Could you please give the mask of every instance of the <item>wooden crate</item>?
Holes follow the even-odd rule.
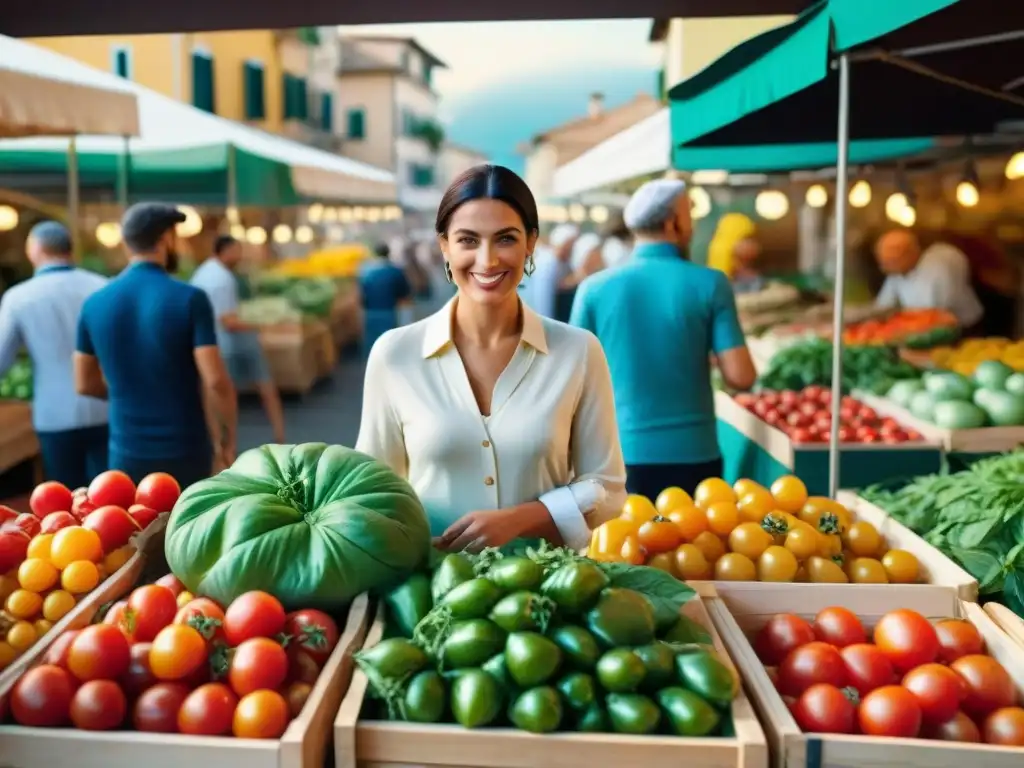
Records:
[[[72,729],[30,728],[12,725],[0,727],[0,760],[5,768],[105,768],[143,765],[147,768],[183,768],[187,766],[226,768],[321,768],[328,753],[332,732],[332,719],[352,677],[352,653],[363,645],[369,624],[368,597],[363,595],[352,602],[346,624],[336,648],[327,661],[302,711],[290,724],[280,740],[266,740],[146,733],[130,731],[89,732]]]
[[[40,446],[33,427],[31,406],[27,403],[11,400],[0,401],[0,474],[32,458],[36,461],[35,468],[36,482],[42,482],[42,466],[40,458]]]
[[[1024,620],[1006,606],[992,602],[984,605],[984,610],[999,628],[1024,650]]]
[[[723,455],[725,479],[731,483],[744,476],[768,486],[777,478],[787,474],[794,474],[801,478],[812,495],[827,495],[829,490],[828,444],[795,444],[784,432],[771,426],[749,411],[724,392],[715,392],[718,441]],[[924,441],[892,445],[884,444],[845,444],[841,445],[840,474],[842,485],[849,487],[861,487],[896,478],[933,474],[941,469],[941,444],[926,437]]]
[[[279,390],[286,393],[305,394],[310,391],[319,378],[319,361],[322,354],[322,340],[318,340],[307,331],[305,324],[284,330],[265,330],[261,332],[260,339],[272,377]]]
[[[762,627],[772,615],[783,612],[795,613],[809,619],[819,610],[840,603],[857,613],[869,629],[886,612],[898,608],[911,608],[929,617],[958,616],[965,618],[977,627],[985,640],[988,652],[1002,664],[1013,678],[1020,693],[1024,696],[1024,653],[1001,632],[978,605],[958,600],[953,589],[931,587],[932,594],[918,591],[916,599],[909,599],[910,593],[901,588],[880,584],[872,593],[842,593],[842,599],[837,599],[838,593],[801,593],[790,586],[778,585],[774,590],[761,592],[756,602],[740,602],[717,599],[708,600],[708,610],[721,636],[742,674],[745,686],[764,726],[771,748],[773,768],[890,768],[896,766],[926,766],[930,768],[961,768],[972,765],[988,768],[1019,768],[1024,752],[1018,748],[914,739],[875,738],[856,735],[803,734],[767,675],[748,638]]]
[[[367,692],[367,677],[357,668],[335,721],[335,768],[534,768],[538,766],[643,766],[647,768],[677,768],[684,764],[689,768],[767,768],[767,743],[746,696],[741,692],[731,709],[735,736],[728,738],[688,738],[665,736],[632,736],[616,734],[555,733],[541,736],[510,728],[467,729],[451,724],[430,725],[384,721],[364,721],[359,718]],[[694,598],[683,611],[708,628],[724,660],[729,657],[700,599]],[[379,611],[366,639],[368,648],[380,640],[384,629],[383,612]]]

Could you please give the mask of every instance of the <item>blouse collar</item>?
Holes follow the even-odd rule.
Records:
[[[457,297],[453,297],[444,307],[427,319],[422,351],[424,359],[433,357],[453,343],[452,328],[453,315]],[[548,350],[542,318],[520,300],[521,310],[523,314],[523,325],[521,341],[532,347],[539,352],[547,354]]]

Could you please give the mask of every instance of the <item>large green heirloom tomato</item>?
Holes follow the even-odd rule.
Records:
[[[165,549],[168,565],[189,591],[215,599],[223,605],[249,590],[264,590],[276,596],[287,609],[316,608],[328,611],[344,608],[358,593],[392,587],[426,562],[431,542],[427,517],[411,486],[379,461],[348,448],[317,443],[295,445],[267,445],[243,453],[230,469],[186,488],[175,505],[167,525]]]

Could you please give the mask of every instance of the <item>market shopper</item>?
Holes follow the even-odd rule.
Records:
[[[72,243],[69,231],[58,222],[46,221],[33,226],[27,241],[27,256],[35,270],[32,278],[7,290],[0,302],[0,378],[13,366],[22,347],[27,350],[33,368],[33,424],[39,441],[46,477],[74,488],[85,486],[94,477],[107,469],[108,422],[107,404],[101,400],[76,394],[72,365],[79,314],[87,298],[107,284],[106,278],[75,267],[72,262]]]
[[[390,260],[391,249],[386,243],[379,243],[374,249],[375,259],[365,264],[360,272],[359,279],[364,318],[363,346],[364,354],[368,355],[376,340],[386,332],[401,325],[399,315],[400,310],[412,307],[413,289],[405,271]],[[410,248],[408,255],[411,263],[415,261]]]
[[[615,211],[603,227],[602,233],[604,238],[601,248],[601,257],[605,268],[612,268],[622,265],[629,259],[632,249],[632,236],[625,224],[621,211]]]
[[[654,498],[662,490],[675,485],[691,493],[701,480],[722,475],[722,460],[717,441],[713,395],[710,378],[710,357],[714,355],[726,384],[735,389],[748,389],[755,382],[755,371],[738,319],[733,293],[723,272],[689,262],[688,251],[692,230],[689,199],[683,181],[664,179],[645,183],[630,199],[623,216],[637,241],[629,263],[593,276],[581,284],[573,308],[571,324],[592,331],[603,345],[611,369],[619,427],[626,464],[628,490]]]
[[[571,274],[570,260],[573,244],[579,236],[579,229],[575,224],[557,224],[547,239],[547,244],[539,243],[534,251],[534,271],[527,279],[523,296],[527,304],[537,313],[543,317],[557,319],[558,299],[562,284]]]
[[[110,467],[126,471],[136,482],[153,471],[169,472],[183,487],[210,475],[216,457],[219,464],[233,463],[236,443],[237,407],[235,390],[217,344],[215,319],[211,303],[203,291],[173,278],[178,262],[175,228],[186,217],[173,206],[146,202],[130,207],[122,219],[122,238],[131,255],[128,267],[105,287],[90,296],[83,307],[78,326],[77,350],[74,356],[76,390],[81,394],[108,399],[110,408]],[[213,410],[218,434],[210,436],[204,407],[204,389]]]
[[[215,240],[212,255],[199,266],[191,278],[191,284],[205,292],[211,303],[214,313],[218,346],[237,391],[257,391],[270,424],[274,442],[280,444],[285,442],[284,412],[279,392],[270,372],[259,337],[259,327],[241,320],[238,313],[241,301],[240,278],[236,271],[243,257],[243,243],[229,235],[220,235]]]
[[[521,302],[516,288],[531,264],[539,227],[536,202],[523,180],[502,166],[479,165],[458,176],[442,198],[435,224],[448,278],[457,288],[456,297],[437,313],[417,323],[385,333],[371,351],[367,367],[358,449],[383,461],[411,483],[427,510],[437,546],[454,551],[502,545],[516,538],[540,538],[578,548],[587,544],[591,527],[620,512],[625,479],[607,363],[598,341],[590,334],[541,317]]]

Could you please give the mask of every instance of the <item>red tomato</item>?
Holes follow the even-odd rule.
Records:
[[[1024,747],[1024,708],[1013,706],[999,709],[991,713],[985,720],[983,724],[983,734],[985,743],[1002,746],[1019,747]]]
[[[827,684],[816,684],[808,688],[797,700],[791,711],[797,723],[804,732],[849,734],[854,732],[856,717],[856,709],[849,696],[837,687]]]
[[[224,612],[216,602],[207,598],[195,598],[180,608],[174,618],[173,623],[191,626],[199,632],[209,644],[224,640],[223,626],[224,622]]]
[[[831,607],[823,610],[815,617],[813,628],[817,639],[841,649],[846,646],[866,642],[867,635],[859,619],[853,612],[841,607]]]
[[[105,624],[86,626],[72,641],[68,653],[68,668],[77,679],[84,682],[99,679],[116,680],[126,673],[130,665],[131,657],[129,644],[123,633],[118,628]]]
[[[74,726],[82,730],[103,731],[118,728],[124,721],[127,709],[127,703],[124,693],[116,683],[109,680],[92,680],[83,684],[76,691],[70,704],[70,717]]]
[[[155,676],[161,680],[180,680],[188,677],[207,661],[207,645],[202,635],[195,628],[185,625],[171,624],[160,631],[153,642],[149,657],[149,662]]]
[[[763,419],[766,423],[772,426],[776,426],[783,422],[783,417],[777,409],[769,409],[764,413]]]
[[[166,574],[156,581],[155,584],[169,589],[176,597],[185,591],[185,585],[173,574]]]
[[[857,643],[843,648],[840,652],[849,677],[849,684],[855,688],[862,697],[874,689],[896,683],[895,672],[889,659],[875,646],[867,643]]]
[[[133,534],[138,532],[140,528],[134,520],[124,509],[114,506],[102,506],[87,515],[82,523],[83,527],[87,528],[96,532],[100,538],[104,553],[109,553],[127,544]]]
[[[130,647],[130,663],[128,669],[119,679],[122,689],[130,696],[137,696],[158,682],[149,664],[149,656],[152,645],[151,643],[136,643]]]
[[[98,505],[88,498],[87,493],[75,495],[70,512],[79,520],[83,520],[88,514],[96,509]]]
[[[134,590],[128,600],[128,608],[134,618],[134,635],[137,640],[143,642],[152,641],[161,630],[172,622],[177,611],[177,604],[175,594],[166,587],[154,584],[140,587]]]
[[[861,406],[858,412],[858,417],[865,422],[877,422],[878,416],[874,410],[867,406]]]
[[[26,557],[28,546],[32,537],[14,523],[8,523],[0,527],[0,573],[4,573],[17,567]]]
[[[54,533],[63,528],[71,526],[78,525],[79,521],[69,512],[65,511],[57,511],[49,514],[43,518],[40,528],[40,533]]]
[[[977,743],[981,741],[981,734],[977,725],[963,711],[958,711],[953,718],[943,723],[925,723],[922,728],[921,737],[936,740]]]
[[[128,513],[135,521],[141,529],[145,529],[158,517],[158,513],[153,509],[144,505],[136,504],[128,509]]]
[[[120,507],[125,510],[135,502],[136,487],[128,475],[118,470],[108,470],[94,478],[88,488],[88,499],[98,507],[111,505]]]
[[[178,731],[178,715],[183,702],[190,694],[190,689],[182,683],[158,683],[142,692],[136,701],[133,711],[133,724],[135,729],[142,732],[174,733]]]
[[[840,442],[850,442],[853,440],[854,434],[850,428],[845,426],[841,426],[838,431],[838,438]]]
[[[798,412],[792,412],[786,418],[786,422],[792,427],[807,427],[810,423],[808,417]]]
[[[54,665],[42,664],[28,670],[16,683],[11,695],[10,705],[11,713],[15,721],[21,725],[35,727],[52,727],[67,724],[75,684],[67,671]]]
[[[801,428],[795,428],[790,433],[790,437],[793,442],[798,443],[806,443],[814,441],[815,436],[809,429]]]
[[[936,623],[934,628],[939,642],[939,660],[948,664],[963,656],[984,653],[984,642],[979,632],[970,622],[960,619],[947,619]]]
[[[219,683],[207,683],[194,690],[185,698],[178,711],[177,722],[179,732],[192,735],[223,735],[231,732],[233,717],[238,701],[236,696],[226,685]]]
[[[923,718],[927,721],[938,723],[946,722],[955,716],[965,695],[965,690],[961,678],[948,667],[934,662],[915,668],[905,675],[901,684],[915,696],[920,706]]]
[[[135,503],[144,505],[158,512],[170,512],[181,494],[181,490],[177,480],[168,474],[159,472],[148,475],[141,481],[135,494]]]
[[[43,664],[52,665],[67,669],[68,665],[68,655],[71,644],[81,630],[75,629],[66,631],[57,637],[57,638],[46,651],[43,657]]]
[[[15,518],[14,525],[24,531],[28,536],[33,537],[41,532],[41,523],[40,519],[33,515],[28,513],[21,513]]]
[[[339,636],[337,625],[333,619],[324,612],[312,609],[306,609],[291,613],[286,616],[285,633],[290,636],[292,644],[306,652],[321,666],[325,663],[337,644]]]
[[[283,647],[277,642],[266,638],[259,637],[246,640],[234,649],[228,674],[228,680],[232,688],[240,697],[260,689],[276,689],[284,683],[288,673],[288,657]]]
[[[19,514],[18,512],[10,507],[4,505],[0,505],[0,525],[9,522],[13,522]]]
[[[737,403],[747,409],[757,402],[756,395],[749,393],[739,393],[734,398]]]
[[[49,481],[36,486],[30,497],[29,506],[35,516],[41,519],[54,512],[70,511],[73,499],[71,491],[61,483],[54,481]]]
[[[804,417],[813,418],[818,416],[820,412],[819,411],[820,405],[815,402],[805,402],[799,406],[799,411]]]
[[[905,672],[917,666],[935,661],[938,655],[939,645],[935,630],[929,621],[920,614],[910,610],[900,609],[888,613],[881,618],[874,630],[874,642],[889,659],[898,672]]]
[[[797,648],[788,654],[779,667],[780,690],[786,694],[798,696],[811,686],[818,683],[827,683],[839,688],[845,687],[849,680],[843,660],[836,648],[823,642],[815,641]]]
[[[880,688],[868,694],[862,701],[858,709],[858,718],[860,729],[865,735],[901,738],[914,738],[918,736],[922,721],[922,714],[916,696],[902,686],[894,685]]]
[[[233,717],[232,733],[238,738],[277,739],[283,735],[288,725],[290,718],[289,706],[286,700],[280,693],[270,690],[258,690],[246,695],[239,701]]]
[[[127,600],[119,600],[109,607],[102,623],[117,627],[125,636],[129,643],[135,643],[135,620],[134,613],[129,611]]]
[[[248,639],[258,637],[275,637],[284,630],[286,615],[281,603],[273,596],[261,591],[250,591],[236,598],[227,608],[225,615],[225,635],[230,645],[236,646]]]
[[[1013,680],[997,660],[985,655],[975,654],[959,658],[949,666],[965,681],[967,692],[963,705],[965,711],[976,718],[985,716],[997,709],[1014,706],[1017,698]]]
[[[299,716],[312,690],[312,684],[301,682],[293,682],[286,687],[283,694],[288,704],[289,713],[291,718],[295,718]]]
[[[777,614],[769,619],[756,637],[754,646],[760,660],[767,665],[777,665],[794,649],[814,641],[814,633],[810,623],[793,614]]]
[[[288,680],[292,682],[304,682],[314,686],[320,674],[320,668],[310,655],[302,650],[291,649],[288,651],[289,661],[289,665]]]

